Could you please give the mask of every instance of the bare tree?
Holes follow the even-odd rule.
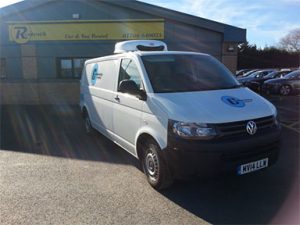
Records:
[[[284,49],[288,51],[295,51],[300,52],[300,28],[295,28],[297,29],[292,30],[286,35],[282,38],[281,39],[279,43],[280,48]]]

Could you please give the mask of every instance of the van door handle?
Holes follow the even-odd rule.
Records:
[[[118,103],[120,100],[120,99],[118,95],[114,98]]]

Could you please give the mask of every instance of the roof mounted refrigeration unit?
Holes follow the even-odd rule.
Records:
[[[163,41],[151,40],[134,40],[130,41],[125,41],[116,43],[114,53],[117,54],[129,52],[138,51],[168,51],[166,43],[162,42]]]

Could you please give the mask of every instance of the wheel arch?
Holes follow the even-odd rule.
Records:
[[[81,114],[84,119],[86,115],[90,116],[90,113],[88,107],[84,104],[81,108]]]
[[[140,160],[142,152],[142,149],[143,151],[142,145],[147,139],[151,139],[153,140],[159,145],[160,149],[164,149],[167,145],[166,141],[164,141],[162,137],[161,137],[157,134],[154,133],[156,132],[152,132],[148,130],[144,130],[140,132],[139,133],[136,138],[136,150],[137,156]]]

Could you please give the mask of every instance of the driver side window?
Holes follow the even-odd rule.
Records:
[[[141,78],[136,65],[132,59],[123,59],[121,62],[120,70],[119,75],[118,88],[122,80],[130,80],[134,81],[137,85],[139,89],[142,89],[142,85]]]

